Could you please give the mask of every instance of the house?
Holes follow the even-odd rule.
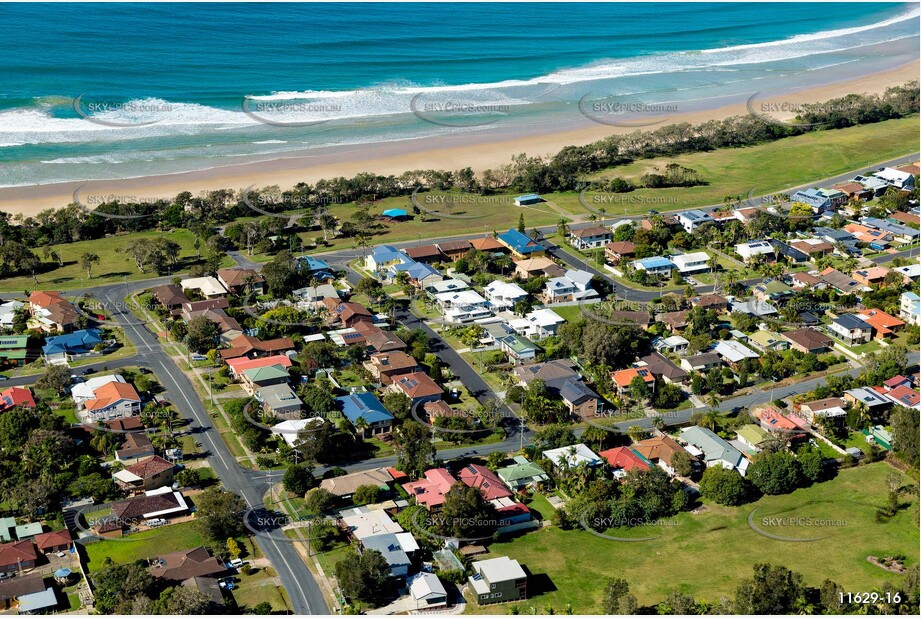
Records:
[[[891,269],[902,275],[904,283],[909,285],[914,281],[921,278],[921,263],[914,263],[905,266],[897,267]]]
[[[486,253],[506,253],[508,252],[507,248],[491,236],[486,236],[486,237],[474,239],[469,241],[472,249]]]
[[[574,445],[543,451],[543,457],[550,461],[557,469],[558,471],[562,472],[581,465],[592,467],[598,466],[602,463],[602,459],[584,444],[580,443]]]
[[[479,605],[518,600],[523,600],[527,598],[527,576],[518,561],[505,557],[500,557],[472,563],[471,567],[475,573],[468,578],[468,583],[474,594]]]
[[[900,297],[900,309],[899,314],[902,319],[908,323],[918,325],[921,321],[921,298],[915,292],[903,292]]]
[[[823,333],[813,328],[804,328],[782,333],[782,337],[786,338],[789,341],[792,348],[808,354],[817,354],[828,351],[832,347],[833,343],[832,339]]]
[[[847,402],[843,399],[838,397],[829,397],[800,404],[799,410],[804,417],[811,422],[815,421],[816,417],[823,417],[827,418],[840,417],[846,415]]]
[[[829,325],[830,330],[847,344],[851,346],[869,342],[871,339],[872,326],[867,322],[859,318],[855,315],[846,313],[834,318]]]
[[[689,275],[706,271],[711,270],[711,258],[706,252],[696,252],[692,253],[673,256],[670,259],[675,266],[682,275]]]
[[[912,409],[917,411],[921,411],[921,395],[917,391],[906,385],[900,385],[888,391],[883,395],[896,405]]]
[[[508,325],[514,332],[527,338],[536,341],[547,337],[556,335],[560,326],[565,323],[565,319],[551,309],[538,309],[528,312],[524,317],[511,320]]]
[[[728,310],[729,303],[727,299],[717,294],[705,294],[691,299],[691,303],[693,307],[700,307],[706,309],[712,310],[718,313],[724,311]]]
[[[738,341],[732,340],[719,341],[711,350],[716,354],[726,363],[732,367],[734,367],[739,363],[746,359],[758,359],[760,355]]]
[[[752,424],[745,424],[736,431],[738,441],[754,451],[761,451],[765,445],[772,440],[771,434],[758,425]]]
[[[885,193],[889,186],[885,180],[872,176],[857,175],[851,180],[861,185],[870,193],[871,197],[877,197]]]
[[[573,380],[564,383],[559,389],[559,395],[570,413],[575,416],[583,418],[587,416],[594,416],[599,413],[600,397],[586,385],[582,382]]]
[[[672,457],[677,453],[682,453],[686,452],[680,445],[671,438],[666,435],[656,436],[637,442],[633,445],[632,449],[646,461],[654,463],[671,475],[676,474],[672,464]]]
[[[705,224],[715,222],[711,215],[700,210],[690,210],[681,212],[676,215],[680,226],[689,234],[694,232],[694,230]]]
[[[681,336],[675,335],[667,337],[660,337],[656,338],[651,342],[654,349],[660,352],[664,351],[670,353],[677,353],[679,354],[687,350],[689,345],[689,340]]]
[[[884,181],[890,186],[904,190],[910,190],[914,188],[914,176],[907,171],[903,171],[898,169],[886,167],[881,171],[874,173],[875,177]]]
[[[141,411],[141,398],[133,386],[122,381],[112,381],[104,384],[93,391],[93,398],[86,400],[83,404],[83,409],[80,415],[85,422],[92,423],[110,419],[138,415]]]
[[[417,610],[422,610],[447,606],[448,598],[446,590],[438,577],[432,573],[422,572],[415,575],[407,581],[409,592],[415,603]]]
[[[680,362],[680,366],[687,371],[696,371],[702,373],[706,373],[713,369],[717,368],[721,366],[721,359],[719,355],[715,353],[702,353],[694,356],[682,358]]]
[[[835,247],[832,244],[817,238],[811,238],[807,239],[791,241],[789,246],[807,255],[810,260],[815,260],[833,252]]]
[[[629,264],[635,270],[642,270],[652,275],[661,276],[665,276],[670,275],[675,266],[668,258],[658,256],[635,260]]]
[[[155,300],[166,309],[171,312],[180,310],[182,306],[190,301],[184,293],[180,286],[173,284],[166,284],[151,288],[150,291]]]
[[[403,252],[414,261],[429,264],[439,262],[445,257],[436,244],[428,244],[403,249]]]
[[[389,280],[396,281],[401,273],[405,273],[409,284],[419,289],[424,289],[428,286],[443,280],[444,278],[440,272],[430,265],[423,263],[414,262],[410,264],[398,264],[389,268],[387,272],[387,277]]]
[[[894,239],[892,234],[887,232],[864,225],[856,223],[848,223],[843,229],[854,236],[857,241],[865,243],[878,250],[885,249]]]
[[[873,329],[873,335],[875,339],[882,339],[894,337],[905,326],[905,322],[878,309],[862,309],[855,315],[869,324]]]
[[[869,387],[860,387],[844,391],[843,396],[844,401],[852,406],[861,405],[865,406],[867,410],[872,413],[884,410],[891,406],[892,402],[874,389]]]
[[[296,268],[299,273],[321,280],[326,280],[335,278],[332,268],[324,260],[307,255],[294,257],[294,263]]]
[[[446,241],[440,242],[436,245],[440,251],[447,259],[449,261],[453,262],[466,255],[472,248],[470,241],[466,240],[458,240],[454,241]]]
[[[390,570],[390,576],[397,578],[403,578],[407,576],[411,565],[411,561],[408,555],[404,550],[396,534],[390,533],[385,533],[363,538],[361,542],[362,547],[364,551],[373,550],[379,552],[383,557],[387,563]]]
[[[219,335],[215,343],[223,343],[227,344],[243,334],[243,328],[235,319],[226,314],[223,309],[209,309],[196,312],[190,314],[188,320],[201,316],[214,324],[217,328]]]
[[[517,364],[534,360],[541,348],[527,338],[517,334],[510,334],[502,337],[498,341],[501,349],[512,363]]]
[[[769,241],[762,240],[736,244],[735,249],[736,253],[741,256],[744,262],[751,262],[761,256],[774,256],[775,250]]]
[[[173,472],[174,464],[158,456],[154,456],[126,467],[112,475],[118,487],[123,490],[135,493],[145,492],[173,484]]]
[[[180,285],[183,291],[192,290],[199,292],[205,299],[213,299],[222,297],[226,295],[228,291],[217,278],[210,276],[191,278],[180,281]]]
[[[399,351],[391,352],[372,354],[363,366],[371,375],[375,382],[385,385],[391,384],[395,377],[415,372],[418,368],[418,365],[414,358],[404,352]]]
[[[680,310],[655,314],[656,321],[661,322],[667,326],[669,331],[673,333],[677,333],[683,331],[687,326],[688,310]]]
[[[31,540],[24,540],[0,544],[0,573],[15,573],[34,568],[38,557],[35,547]]]
[[[866,441],[867,443],[874,444],[887,451],[891,449],[892,441],[892,434],[881,425],[876,425],[865,431],[867,432]]]
[[[21,600],[25,598],[28,599],[32,595],[46,590],[46,586],[44,582],[44,575],[40,573],[34,573],[27,575],[22,575],[6,579],[0,580],[0,610],[5,610],[12,609],[16,603],[20,604],[21,611]]]
[[[773,301],[781,301],[794,294],[792,289],[781,281],[774,279],[767,279],[753,287],[753,296],[759,300],[764,302]]]
[[[229,348],[219,350],[220,358],[225,361],[241,357],[254,358],[269,355],[277,355],[294,350],[294,341],[287,337],[263,341],[256,337],[248,335],[240,335],[231,340]]]
[[[650,391],[655,391],[655,378],[651,370],[646,367],[634,367],[616,371],[610,373],[614,387],[619,395],[630,395],[630,385],[633,380],[639,376],[648,387]]]
[[[292,366],[292,362],[289,356],[282,354],[259,357],[252,359],[245,357],[234,358],[226,361],[232,377],[239,379],[242,375],[244,371],[255,368],[266,367],[278,365],[286,369]]]
[[[373,248],[371,252],[365,259],[365,268],[373,273],[380,275],[389,268],[396,264],[406,264],[413,263],[412,258],[390,245],[383,245]]]
[[[620,446],[600,452],[599,455],[604,458],[612,469],[615,478],[622,478],[633,469],[644,471],[649,469],[650,463],[628,447]]]
[[[498,475],[484,466],[476,464],[469,464],[458,472],[458,479],[469,487],[473,487],[478,489],[485,500],[489,501],[512,496],[512,492],[505,485]]]
[[[652,373],[655,378],[660,378],[665,382],[671,384],[681,384],[687,381],[689,374],[683,369],[658,352],[653,352],[639,359],[639,364],[642,364]]]
[[[425,471],[424,478],[403,485],[404,490],[411,496],[415,498],[417,503],[429,509],[442,506],[445,496],[457,481],[446,468],[433,468]]]
[[[0,392],[0,413],[13,408],[18,407],[31,408],[35,408],[35,402],[30,388],[16,387],[14,386]]]
[[[798,272],[791,275],[789,279],[793,288],[796,289],[823,289],[828,286],[820,279],[811,274],[804,272]]]
[[[593,226],[570,231],[569,236],[569,241],[571,245],[578,249],[583,251],[602,247],[612,240],[613,234],[609,228],[601,226]]]
[[[605,258],[608,263],[615,265],[619,264],[625,259],[632,258],[635,254],[636,245],[632,242],[628,241],[616,241],[605,244]]]
[[[42,349],[42,355],[49,364],[64,364],[78,357],[92,353],[97,345],[103,343],[103,334],[101,330],[95,328],[91,328],[46,338],[46,342]]]
[[[364,321],[359,321],[354,324],[354,331],[362,337],[368,350],[377,353],[401,351],[405,350],[407,346],[396,334]]]
[[[378,486],[381,494],[389,492],[394,480],[393,476],[388,472],[387,468],[382,467],[374,469],[356,472],[340,476],[323,479],[319,486],[338,498],[347,499],[351,497],[359,487],[370,485]],[[397,524],[398,531],[403,531]]]
[[[193,577],[211,577],[224,573],[227,569],[221,560],[211,555],[206,547],[197,547],[197,548],[164,554],[151,560],[150,573],[154,578],[170,581],[180,582]]]
[[[356,323],[361,321],[373,323],[373,317],[369,310],[362,305],[357,303],[340,301],[328,298],[323,300],[323,305],[328,315],[327,323],[332,324],[339,324],[345,328],[354,327]]]
[[[563,276],[551,278],[547,281],[542,294],[542,299],[549,304],[562,302],[581,301],[599,298],[598,292],[591,288],[592,273],[586,271],[570,269]]]
[[[790,342],[786,340],[779,334],[775,332],[767,330],[758,330],[750,336],[749,340],[754,347],[763,352],[776,351],[783,351],[790,348]]]
[[[431,284],[424,289],[433,297],[434,297],[441,293],[461,291],[469,289],[470,286],[463,280],[451,278],[453,279],[445,279]]]
[[[338,291],[332,284],[327,283],[314,286],[308,286],[291,291],[292,295],[299,299],[298,307],[302,306],[303,303],[307,303],[307,309],[312,311],[317,309],[317,303],[321,303],[328,298],[339,301],[340,297]]]
[[[850,277],[831,267],[829,267],[819,273],[819,279],[842,294],[847,294],[858,293],[862,291],[869,291],[870,288],[862,285],[858,282]]]
[[[377,435],[390,433],[394,418],[372,392],[360,392],[336,398],[343,412],[356,430],[361,431],[364,437],[368,438]]]
[[[435,295],[435,300],[441,309],[446,321],[457,324],[464,323],[491,316],[492,314],[489,308],[487,300],[474,290],[468,289],[455,292],[440,293]]]
[[[303,403],[287,383],[280,383],[272,385],[256,388],[254,394],[255,399],[261,403],[265,412],[269,413],[278,418],[290,419],[299,417],[302,409]]]
[[[767,302],[756,298],[744,301],[734,300],[731,304],[731,312],[744,313],[756,317],[761,317],[778,314],[777,308]]]
[[[282,438],[290,447],[295,447],[300,440],[299,435],[303,431],[313,432],[321,429],[326,421],[325,417],[319,416],[311,416],[311,417],[286,420],[272,425],[270,430],[273,435]]]
[[[832,185],[830,188],[844,193],[848,199],[861,200],[865,201],[871,199],[873,196],[873,192],[867,189],[860,183],[852,181],[847,181]]]
[[[216,270],[217,278],[221,285],[229,291],[235,294],[263,294],[265,291],[265,280],[258,272],[252,269],[242,268],[228,268]]]
[[[815,214],[822,214],[822,213],[835,210],[840,206],[846,203],[848,198],[846,194],[836,189],[832,188],[827,189],[821,188],[809,188],[811,189],[801,190],[796,192],[790,197],[792,203],[801,203],[809,205]]]
[[[46,332],[56,332],[67,333],[73,330],[81,315],[71,302],[66,299],[57,291],[36,291],[29,294],[29,309],[31,316],[29,323],[30,327],[37,328]]]
[[[545,247],[525,234],[515,229],[510,229],[496,237],[499,242],[509,249],[514,256],[522,259],[532,257],[538,257],[545,254]]]
[[[286,368],[280,365],[270,365],[270,366],[248,369],[243,371],[241,377],[241,382],[245,391],[250,394],[254,394],[257,388],[281,384],[287,384],[290,377]]]
[[[142,519],[163,518],[169,518],[189,513],[189,506],[180,492],[173,491],[170,487],[166,486],[159,489],[149,491],[141,495],[111,503],[111,514],[115,522],[135,522]]]
[[[408,397],[413,405],[441,399],[444,392],[443,388],[436,383],[425,373],[420,371],[416,371],[405,375],[395,376],[391,384],[384,389],[387,392],[400,393]]]
[[[566,271],[550,259],[545,257],[533,257],[531,258],[519,260],[515,262],[515,277],[525,280],[532,277],[538,277],[542,276],[555,277],[564,275]]]
[[[870,287],[878,286],[882,285],[886,276],[890,272],[887,267],[874,267],[854,270],[852,273],[852,277],[860,284]]]
[[[695,457],[700,457],[707,467],[720,466],[726,469],[736,470],[744,477],[748,466],[748,460],[737,449],[708,429],[696,425],[682,429],[681,437],[688,445],[684,448]]]
[[[526,194],[514,198],[514,204],[519,207],[527,205],[537,204],[542,202],[543,200],[539,195],[535,194]]]
[[[792,263],[800,263],[810,261],[810,254],[779,240],[771,238],[769,242],[775,251],[775,256],[782,256]]]
[[[512,374],[518,381],[519,386],[527,387],[534,379],[543,381],[547,388],[559,390],[566,382],[582,380],[581,375],[577,372],[573,363],[567,360],[558,359],[546,362],[517,366],[512,369]]]
[[[544,470],[535,463],[528,460],[523,455],[516,455],[513,459],[514,463],[508,466],[498,469],[496,472],[500,479],[509,487],[515,491],[531,487],[535,487],[549,480],[549,478]]]
[[[131,465],[152,457],[156,454],[153,444],[145,433],[138,433],[134,432],[125,434],[125,439],[121,446],[116,450],[115,455],[116,460],[126,465]]]
[[[34,359],[37,354],[34,350],[29,350],[29,343],[30,337],[27,335],[0,335],[0,362],[13,366],[22,366]]]
[[[111,375],[95,376],[85,381],[74,384],[71,388],[71,397],[79,410],[86,401],[96,398],[94,392],[99,388],[108,383],[115,382],[126,383],[124,377],[118,374],[109,374]]]
[[[508,309],[512,308],[520,301],[527,299],[528,293],[519,286],[513,283],[508,283],[498,279],[489,283],[484,289],[485,296],[488,301],[490,307],[494,309]]]
[[[793,440],[805,438],[810,424],[802,418],[794,414],[785,415],[773,408],[769,408],[761,412],[759,421],[762,428],[775,433],[782,434],[789,440]]]
[[[183,587],[193,589],[202,595],[208,602],[207,612],[212,615],[224,613],[225,600],[222,588],[217,579],[213,577],[195,576],[184,580],[180,583]]]
[[[207,311],[222,310],[229,308],[229,301],[225,298],[210,299],[194,301],[183,303],[180,312],[181,317],[187,322],[197,315],[200,315]]]
[[[913,225],[917,226],[921,225],[921,218],[920,214],[897,211],[889,214],[887,218],[889,222],[908,226]]]

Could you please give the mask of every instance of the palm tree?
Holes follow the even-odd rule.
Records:
[[[568,221],[566,218],[561,216],[557,223],[557,232],[560,238],[565,238],[568,234],[569,230]]]
[[[365,432],[369,427],[369,425],[364,417],[360,416],[355,420],[354,425],[357,433],[359,437],[363,438],[365,436]]]
[[[711,430],[711,431],[715,431],[718,423],[719,414],[715,409],[711,409],[702,416],[699,422],[704,427]],[[711,394],[711,398],[715,397],[715,395]]]

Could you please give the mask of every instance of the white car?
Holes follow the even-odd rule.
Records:
[[[241,568],[244,563],[245,562],[241,559],[237,558],[233,559],[228,562],[229,567],[234,568]]]

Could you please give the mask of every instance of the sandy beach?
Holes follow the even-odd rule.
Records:
[[[681,122],[695,123],[749,113],[746,105],[742,103],[703,111],[663,115],[663,122],[655,126],[624,128],[586,121],[583,128],[554,132],[545,129],[537,134],[513,136],[486,132],[451,137],[372,144],[339,148],[321,148],[284,158],[224,166],[184,173],[116,180],[76,182],[4,188],[0,188],[0,209],[10,213],[31,216],[45,209],[62,207],[73,201],[75,194],[91,193],[134,196],[142,200],[171,197],[183,191],[198,192],[213,189],[226,188],[238,190],[251,186],[277,185],[284,189],[301,182],[314,182],[318,179],[354,175],[360,172],[383,174],[399,174],[410,169],[437,169],[454,170],[469,166],[476,171],[508,163],[513,154],[524,153],[533,156],[549,155],[568,145],[583,145],[613,134],[653,129],[657,126]],[[853,93],[882,93],[886,88],[919,79],[919,64],[915,61],[889,71],[872,74],[859,79],[825,85],[773,97],[759,98],[759,102],[793,104],[814,103]]]

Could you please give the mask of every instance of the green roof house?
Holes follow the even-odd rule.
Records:
[[[28,348],[29,335],[0,335],[0,361],[4,361],[17,366],[20,366],[28,362],[29,353]]]
[[[782,351],[790,348],[790,342],[782,337],[778,333],[767,330],[760,330],[750,335],[749,339],[750,343],[763,352],[774,351]]]
[[[28,540],[43,532],[42,524],[39,521],[16,526],[15,530],[18,541]]]
[[[519,455],[514,458],[514,464],[497,470],[498,475],[504,483],[512,489],[516,491],[529,486],[533,486],[550,479],[545,471],[538,465],[526,459],[524,456]]]
[[[739,441],[746,446],[757,451],[761,450],[766,443],[772,438],[771,434],[759,426],[754,424],[748,424],[739,428],[736,433]]]
[[[880,425],[876,425],[869,430],[869,434],[867,437],[867,442],[874,442],[882,448],[886,450],[891,450],[892,437],[890,432],[884,427]]]
[[[14,530],[16,526],[16,521],[14,517],[2,517],[0,520],[0,542],[6,543],[15,540],[14,534]]]
[[[279,364],[262,367],[258,367],[244,370],[241,374],[241,379],[244,389],[253,395],[255,388],[282,384],[286,384],[289,380],[289,375],[286,369]]]
[[[532,342],[525,337],[516,334],[512,334],[500,338],[498,341],[502,350],[507,356],[511,362],[518,364],[535,359],[539,350],[541,350],[540,346]]]

